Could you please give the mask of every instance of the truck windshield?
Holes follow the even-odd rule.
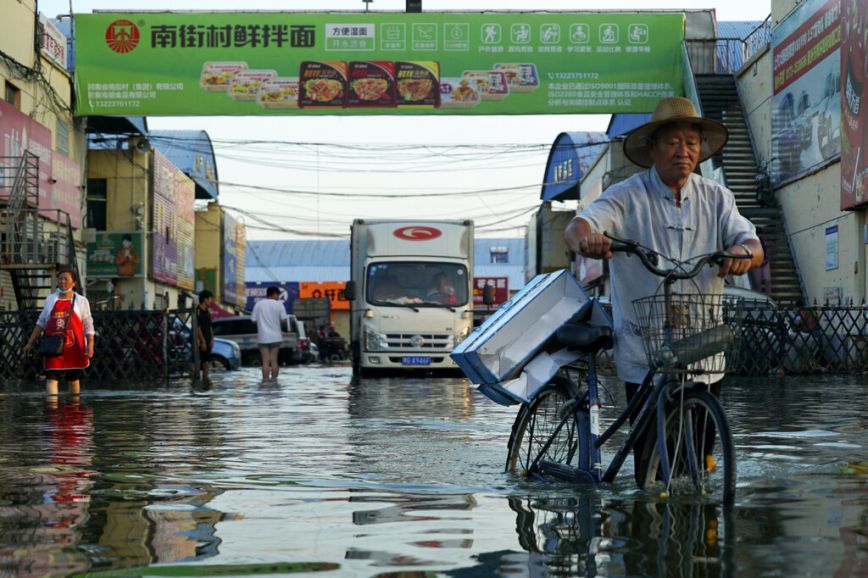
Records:
[[[366,287],[366,300],[375,305],[450,307],[467,305],[468,299],[468,280],[466,267],[461,264],[429,262],[383,262],[369,265],[367,272]]]

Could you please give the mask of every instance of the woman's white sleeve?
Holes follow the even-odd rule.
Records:
[[[37,320],[36,324],[44,330],[45,330],[50,314],[53,309],[54,304],[56,300],[56,296],[52,294],[47,297],[43,308]]]
[[[81,309],[80,312],[80,316],[83,326],[83,331],[85,335],[94,335],[95,331],[92,314],[88,300],[84,297],[79,297],[80,301],[79,301]]]

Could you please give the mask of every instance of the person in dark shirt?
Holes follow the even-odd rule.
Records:
[[[200,364],[202,375],[202,383],[205,385],[210,385],[209,371],[210,365],[211,351],[213,344],[213,332],[210,311],[210,305],[214,298],[212,293],[208,290],[204,290],[199,293],[199,302],[196,310],[197,322],[197,342],[199,350]]]

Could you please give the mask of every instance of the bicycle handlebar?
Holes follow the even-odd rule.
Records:
[[[613,241],[610,248],[611,252],[624,252],[638,256],[640,260],[648,271],[660,277],[676,280],[683,280],[690,279],[698,275],[704,265],[722,265],[725,259],[749,259],[750,255],[734,255],[723,251],[719,251],[705,256],[698,260],[690,270],[674,269],[665,270],[658,266],[659,259],[658,254],[640,245],[637,241],[617,239],[605,233],[603,234]]]

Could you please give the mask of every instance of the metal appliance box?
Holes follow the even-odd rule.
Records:
[[[536,276],[520,291],[500,308],[452,351],[451,356],[471,381],[477,384],[495,384],[516,377],[523,367],[553,335],[561,325],[572,317],[589,298],[567,269]],[[594,307],[591,322],[611,323],[602,308]]]

